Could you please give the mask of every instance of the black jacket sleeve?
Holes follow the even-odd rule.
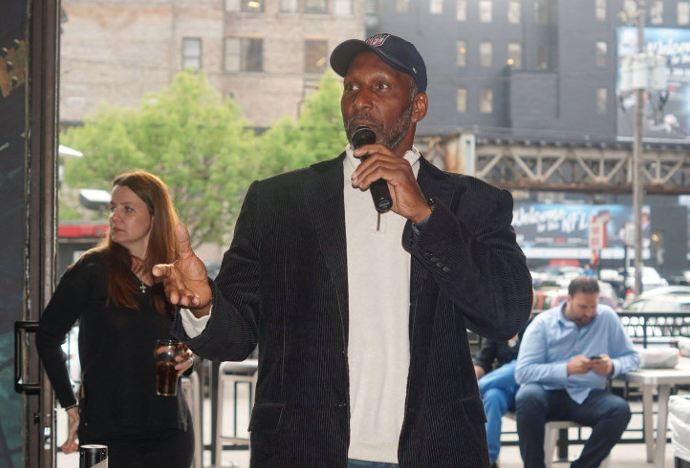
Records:
[[[65,340],[67,334],[79,317],[81,311],[88,298],[90,287],[90,282],[94,272],[82,259],[73,265],[65,272],[41,318],[36,336],[37,349],[40,357],[58,400],[63,407],[73,406],[76,402],[69,377],[67,365],[67,358],[61,347]]]

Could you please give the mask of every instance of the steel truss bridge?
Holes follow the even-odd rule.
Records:
[[[632,192],[632,146],[630,142],[599,143],[591,142],[564,143],[522,139],[488,138],[476,136],[472,161],[475,176],[495,185],[511,189],[524,189],[542,191],[568,191],[614,193]],[[668,144],[644,143],[643,163],[641,174],[646,194],[690,194],[690,144]],[[455,151],[442,140],[430,145],[434,152]],[[467,157],[464,153],[460,158]]]

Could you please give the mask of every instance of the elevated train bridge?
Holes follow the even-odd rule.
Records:
[[[470,174],[503,188],[542,191],[573,191],[595,193],[632,193],[633,167],[633,144],[628,141],[550,141],[522,138],[488,137],[466,132],[449,136],[424,138],[422,142],[429,159],[444,166],[449,171]],[[646,194],[665,194],[669,195],[690,194],[690,143],[644,142],[643,149],[643,162],[641,174]]]

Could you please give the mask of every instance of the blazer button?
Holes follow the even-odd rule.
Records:
[[[440,268],[438,269],[443,269],[445,266],[442,262],[438,262],[437,264],[436,262],[436,267]]]
[[[446,273],[449,273],[451,270],[452,269],[447,266],[445,266],[441,269]]]
[[[429,259],[434,256],[433,255],[433,254],[429,252],[425,252],[427,253],[424,253],[424,258],[425,256],[428,260]]]
[[[346,408],[347,407],[347,403],[344,403],[342,402],[338,404],[338,407],[342,409]]]

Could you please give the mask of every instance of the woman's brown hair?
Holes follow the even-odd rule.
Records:
[[[112,187],[120,186],[129,188],[145,203],[152,218],[152,223],[145,257],[133,269],[133,259],[128,249],[112,241],[111,235],[108,235],[104,242],[94,249],[105,254],[108,267],[108,301],[124,307],[136,308],[138,304],[136,298],[142,294],[137,284],[133,283],[131,276],[133,270],[141,276],[149,278],[152,267],[159,263],[171,263],[175,261],[177,253],[174,232],[178,219],[166,185],[159,177],[142,170],[120,174],[113,180]],[[156,310],[163,315],[174,313],[174,307],[168,303],[165,297],[162,284],[156,282],[151,288],[151,294]]]

